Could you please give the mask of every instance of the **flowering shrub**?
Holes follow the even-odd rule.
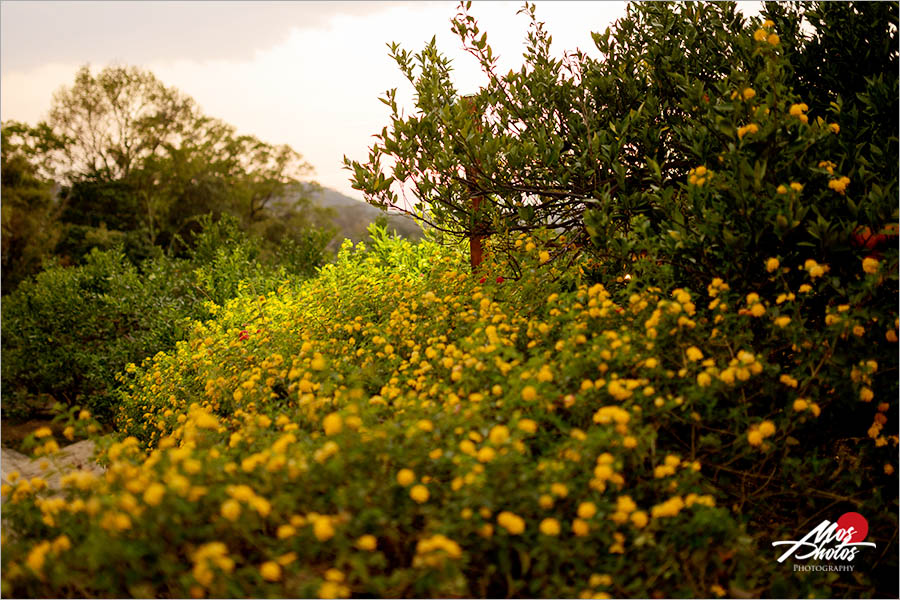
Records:
[[[646,290],[616,295],[579,275],[579,264],[563,273],[555,264],[542,265],[543,240],[526,238],[517,257],[521,279],[499,278],[511,268],[488,254],[484,276],[466,274],[459,256],[428,243],[393,242],[393,252],[365,252],[345,246],[337,261],[312,280],[256,297],[243,296],[214,309],[215,319],[195,324],[187,341],[125,370],[119,426],[122,436],[104,444],[105,477],[78,472],[65,475],[63,496],[50,497],[39,480],[18,481],[4,487],[4,515],[15,532],[5,536],[2,556],[4,594],[219,596],[713,596],[758,593],[771,585],[773,563],[751,540],[764,525],[743,518],[750,492],[735,488],[737,473],[765,475],[774,467],[811,481],[830,465],[800,462],[803,436],[827,416],[834,403],[814,378],[785,369],[749,345],[749,322],[757,323],[788,346],[795,331],[750,308],[769,299],[739,297],[720,279],[703,290]],[[811,578],[790,580],[789,594],[824,593],[824,581]],[[776,307],[803,321],[807,295],[797,294]],[[875,390],[880,366],[862,362],[856,376]],[[886,461],[896,452],[896,436],[881,450]],[[41,438],[39,448],[52,451],[55,440]]]
[[[36,275],[3,299],[3,369],[4,413],[29,418],[39,395],[51,395],[56,401],[90,408],[98,419],[109,424],[115,411],[115,374],[129,363],[169,348],[186,336],[192,320],[207,318],[206,300],[218,302],[246,293],[252,294],[271,289],[290,277],[308,277],[321,259],[299,253],[293,263],[284,255],[265,262],[260,255],[260,242],[241,232],[235,220],[226,217],[215,223],[208,219],[201,222],[205,229],[196,238],[197,246],[189,260],[159,256],[134,266],[121,250],[91,251],[83,265],[71,267],[54,266]],[[295,252],[303,246],[290,242],[286,250]]]
[[[897,461],[897,248],[881,242],[896,233],[896,184],[842,151],[840,113],[818,115],[785,82],[786,64],[774,23],[757,23],[734,39],[724,32],[741,29],[732,9],[687,6],[679,15],[655,4],[623,22],[642,44],[646,29],[671,25],[695,36],[700,15],[721,15],[713,45],[697,48],[713,64],[701,82],[667,70],[658,46],[639,67],[665,77],[669,123],[630,111],[591,140],[591,158],[550,145],[532,148],[572,170],[581,203],[561,201],[571,213],[546,216],[553,203],[501,206],[506,224],[489,242],[480,271],[469,274],[462,255],[427,242],[415,246],[376,234],[373,249],[347,247],[316,278],[255,293],[238,283],[239,298],[208,305],[211,320],[191,323],[186,340],[120,373],[119,435],[103,441],[104,477],[76,471],[63,477],[63,494],[53,497],[40,477],[4,485],[3,590],[5,595],[308,596],[799,597],[896,595]],[[791,572],[775,561],[774,540],[795,539],[805,523],[850,510],[865,514],[877,549],[855,573]],[[515,154],[515,135],[504,157],[484,130],[484,149],[518,177],[544,173]],[[392,182],[353,164],[360,183],[387,194]],[[548,53],[549,41],[534,22],[529,53],[537,62]],[[427,177],[451,179],[450,193],[469,186],[448,169],[433,169]],[[466,18],[457,21],[485,61],[492,60]],[[59,445],[45,430],[34,442],[39,453],[53,452]],[[654,123],[636,130],[638,146],[622,141],[633,118]],[[610,155],[605,181],[592,174],[600,150]],[[72,414],[69,435],[92,425],[88,414]],[[685,164],[666,155],[666,142],[676,142]],[[560,227],[516,234],[544,219]],[[444,222],[475,223],[463,211]],[[544,69],[521,72],[522,79],[543,77]],[[394,141],[410,153],[416,148],[403,136]],[[655,159],[631,151],[653,145]],[[727,69],[734,56],[746,70]]]

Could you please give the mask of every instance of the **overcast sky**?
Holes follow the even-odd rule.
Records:
[[[191,95],[208,114],[235,125],[241,133],[248,133],[274,144],[288,143],[315,167],[314,179],[355,198],[362,196],[350,187],[347,171],[342,170],[342,155],[364,160],[372,135],[389,124],[388,109],[377,98],[390,88],[398,87],[398,98],[411,110],[411,90],[387,52],[386,44],[395,40],[408,50],[418,51],[435,35],[440,49],[454,60],[456,86],[461,92],[474,91],[483,83],[475,60],[459,50],[459,40],[450,31],[450,20],[457,11],[457,2],[129,2],[64,2],[3,0],[0,4],[0,118],[35,123],[46,115],[53,92],[63,85],[71,85],[77,68],[88,62],[95,71],[110,64],[136,65],[150,70],[165,83]],[[597,56],[589,32],[602,31],[625,12],[624,2],[537,2],[537,13],[553,37],[553,51],[558,55],[577,48]],[[521,66],[527,17],[516,14],[522,2],[474,2],[471,10],[500,60],[501,72]],[[744,13],[757,12],[754,2]]]

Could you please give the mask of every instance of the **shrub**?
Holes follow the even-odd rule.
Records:
[[[788,345],[798,331],[758,316],[720,280],[706,290],[652,289],[616,294],[580,275],[582,261],[565,270],[544,263],[547,236],[518,239],[518,279],[504,278],[512,268],[489,253],[483,274],[465,274],[460,256],[427,243],[392,242],[391,252],[343,249],[336,263],[305,284],[229,301],[174,348],[126,369],[118,424],[123,436],[104,451],[110,467],[104,479],[71,474],[63,499],[54,502],[34,493],[35,482],[4,488],[4,512],[17,528],[2,552],[4,593],[169,596],[611,596],[832,595],[837,591],[826,573],[786,574],[771,556],[770,542],[787,529],[796,534],[798,512],[826,509],[839,497],[869,517],[879,549],[888,544],[895,517],[887,507],[893,492],[881,467],[894,461],[895,445],[869,448],[854,467],[836,475],[831,457],[807,451],[806,441],[839,404],[814,377],[793,388],[789,379],[798,376],[752,346],[751,322]],[[874,571],[848,583],[847,595],[868,595],[885,584]],[[788,305],[796,322],[814,305],[799,293]],[[877,380],[882,368],[862,363],[857,377]],[[888,558],[867,557],[871,564],[892,568]],[[810,398],[798,411],[794,393]],[[750,506],[764,501],[767,519]]]
[[[81,267],[52,267],[23,284],[3,302],[3,366],[4,408],[6,416],[27,416],[35,410],[37,400],[45,394],[70,406],[77,404],[90,408],[100,420],[109,423],[114,415],[115,375],[128,364],[169,348],[188,334],[190,321],[209,317],[207,302],[221,302],[242,294],[258,295],[276,287],[290,275],[297,276],[302,257],[312,257],[314,244],[325,245],[322,239],[289,245],[295,260],[289,267],[277,264],[278,256],[263,262],[257,240],[241,231],[235,219],[225,218],[217,222],[206,220],[191,259],[177,259],[160,256],[134,266],[121,250],[92,250]],[[306,275],[317,265],[305,264]]]

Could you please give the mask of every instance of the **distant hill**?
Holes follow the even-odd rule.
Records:
[[[331,209],[333,224],[339,230],[329,244],[328,249],[334,251],[338,249],[344,239],[349,237],[354,243],[368,239],[367,230],[368,225],[382,215],[387,216],[389,228],[404,237],[415,240],[421,239],[424,235],[421,227],[411,218],[405,215],[383,211],[362,201],[351,198],[335,190],[328,188],[322,188],[317,192],[313,193],[311,197],[312,203],[322,208]]]

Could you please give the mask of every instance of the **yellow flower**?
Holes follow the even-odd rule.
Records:
[[[28,568],[35,572],[39,572],[42,568],[45,562],[46,553],[50,550],[50,543],[45,541],[32,548],[25,561]]]
[[[281,567],[277,562],[271,561],[267,561],[260,566],[260,573],[264,580],[272,582],[280,580],[282,575],[282,571]]]
[[[496,451],[492,448],[488,446],[484,446],[478,450],[476,457],[479,462],[484,463],[490,462],[494,459],[496,455]]]
[[[776,193],[780,194],[782,195],[787,194],[788,188],[782,184],[776,188]]]
[[[860,400],[864,402],[870,402],[874,398],[874,394],[872,390],[867,387],[863,387],[860,391]]]
[[[416,502],[420,504],[426,502],[429,498],[429,492],[426,486],[419,484],[412,487],[410,491],[410,497]]]
[[[753,36],[755,41],[762,42],[766,41],[768,36],[768,32],[764,29],[759,29],[755,31]]]
[[[759,128],[754,122],[749,124],[738,128],[737,133],[740,140],[746,135],[750,134],[754,134],[758,132]]]
[[[333,525],[330,518],[326,516],[320,516],[313,522],[313,532],[315,537],[320,541],[326,541],[330,539],[334,536],[335,532]]]
[[[539,259],[541,264],[543,264],[547,263],[550,259],[550,255],[548,251],[544,250],[539,253]]]
[[[578,516],[583,519],[590,519],[596,514],[597,510],[596,505],[592,502],[582,502],[578,507],[577,512]]]
[[[830,125],[829,123],[829,128],[833,133],[838,134],[840,131],[840,126],[836,123],[831,123]]]
[[[779,36],[777,34],[773,33],[767,37],[767,41],[769,44],[774,46],[779,44],[780,40]]]
[[[568,488],[564,484],[560,483],[553,483],[551,486],[551,493],[561,498],[565,498],[568,494]]]
[[[490,431],[488,437],[491,443],[495,445],[501,445],[507,442],[509,438],[509,429],[504,425],[495,425]]]
[[[534,401],[537,397],[537,393],[534,387],[529,385],[530,386],[525,386],[522,390],[521,395],[523,399],[528,402]]]
[[[756,96],[756,92],[752,88],[748,87],[743,90],[743,96],[744,100],[749,100],[755,97]]]
[[[224,502],[221,507],[221,512],[222,516],[231,521],[236,521],[241,512],[241,506],[235,499],[229,499]]]
[[[508,511],[502,511],[497,517],[498,524],[505,529],[512,535],[518,535],[524,532],[525,528],[525,523],[522,518]]]
[[[572,526],[572,530],[574,534],[578,537],[584,537],[588,535],[590,531],[590,526],[586,521],[577,518],[573,520]]]
[[[775,425],[770,421],[767,420],[762,422],[759,426],[759,431],[763,437],[768,437],[774,434],[776,430]]]
[[[357,539],[356,543],[356,547],[361,550],[368,551],[374,551],[377,546],[377,539],[372,535],[366,534]]]
[[[695,346],[691,346],[685,350],[687,358],[691,361],[695,362],[703,359],[703,354],[701,350]]]
[[[541,522],[539,526],[539,530],[544,534],[550,536],[558,536],[560,532],[560,524],[556,519],[552,518],[546,518]]]
[[[779,268],[780,264],[778,258],[773,257],[766,260],[766,270],[770,273],[774,271]]]
[[[828,184],[828,188],[832,189],[838,193],[843,195],[846,189],[850,182],[849,178],[845,176],[835,179],[830,180]]]
[[[292,537],[296,534],[296,529],[289,524],[282,524],[277,528],[276,535],[278,539],[284,539]]]
[[[537,428],[537,424],[534,420],[528,419],[522,419],[518,422],[517,427],[522,431],[532,434],[536,432]]]
[[[340,583],[328,581],[324,581],[319,588],[318,593],[318,597],[324,599],[332,599],[341,598],[349,596],[349,589],[344,585]]]
[[[878,260],[870,257],[866,257],[868,258],[863,259],[862,266],[864,272],[868,274],[873,274],[877,272],[880,264]]]
[[[801,398],[797,398],[793,403],[793,410],[797,412],[801,412],[805,411],[809,407],[809,403],[805,399]]]
[[[804,116],[804,113],[808,110],[808,106],[804,103],[799,103],[797,104],[792,104],[789,109],[789,114],[792,116],[799,117]]]
[[[697,375],[697,384],[701,387],[707,387],[711,384],[712,380],[710,374],[703,372]]]
[[[789,316],[780,316],[774,320],[775,325],[781,328],[786,327],[790,323],[791,319]]]
[[[747,434],[748,443],[753,446],[760,446],[763,440],[763,436],[758,429],[751,429]]]
[[[648,522],[648,514],[644,511],[640,510],[634,512],[629,516],[634,526],[638,528],[643,528]]]
[[[160,483],[152,483],[145,491],[143,495],[143,499],[145,503],[151,506],[157,506],[161,501],[166,492],[165,486]]]
[[[341,416],[338,413],[334,412],[329,414],[323,419],[322,423],[325,434],[329,436],[338,434],[342,431],[343,423]]]
[[[402,486],[407,487],[415,481],[415,474],[411,469],[405,468],[399,471],[396,478],[398,483]]]
[[[48,427],[41,427],[34,431],[34,435],[36,438],[40,438],[52,436],[52,430]]]
[[[765,306],[761,303],[756,303],[751,307],[750,312],[753,317],[760,317],[765,314],[766,310]]]
[[[786,374],[782,374],[779,378],[780,382],[790,387],[795,388],[798,386],[798,381],[790,375]]]

